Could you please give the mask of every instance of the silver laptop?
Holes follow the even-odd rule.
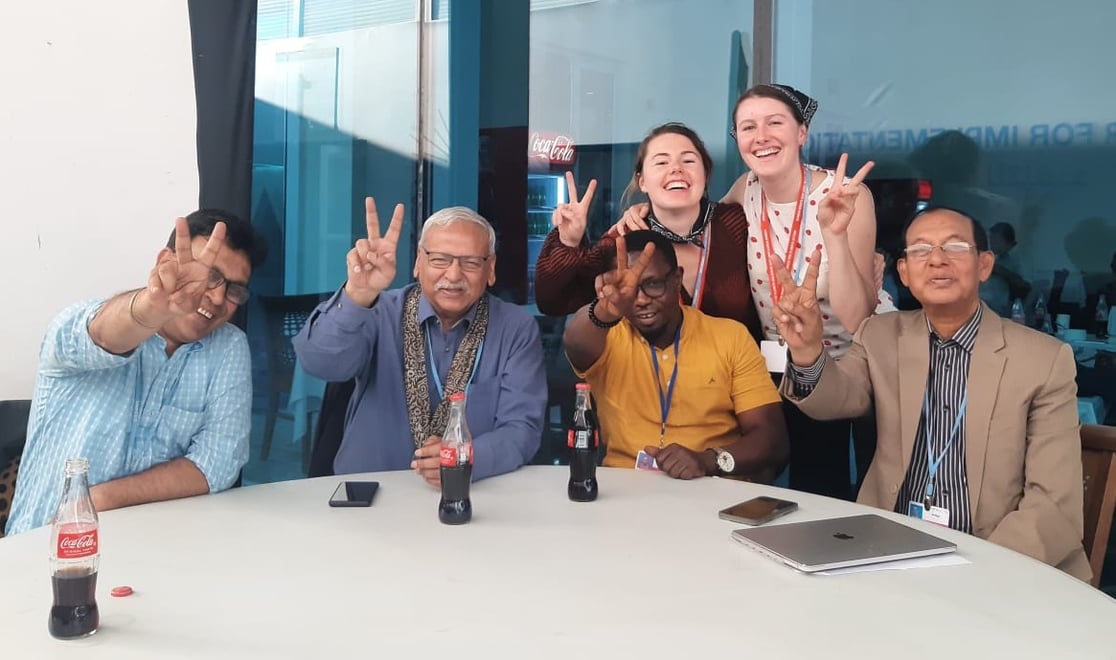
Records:
[[[871,514],[735,530],[731,533],[734,540],[808,574],[819,571],[953,552],[957,549],[955,544],[883,517]]]

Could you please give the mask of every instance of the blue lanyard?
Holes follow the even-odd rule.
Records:
[[[666,423],[671,405],[678,372],[678,361],[680,337],[682,324],[680,323],[677,329],[673,344],[674,352],[674,361],[673,370],[668,385],[666,393],[663,392],[658,361],[654,346],[649,343],[650,355],[655,374],[655,379],[659,394],[661,415],[659,445],[661,449],[665,437]]]
[[[437,391],[440,401],[444,396],[444,388],[436,365],[434,361],[432,343],[430,339],[430,331],[428,328],[426,332],[427,358],[427,363]],[[470,375],[465,388],[467,394],[468,387],[473,381],[483,353],[484,343],[483,338],[478,349]]]
[[[928,386],[924,398],[923,414],[925,421],[928,468],[929,478],[926,486],[924,502],[926,507],[930,507],[933,500],[935,479],[940,465],[945,456],[958,436],[959,429],[966,410],[968,393],[967,388],[965,392],[948,439],[936,459],[933,457],[932,444],[931,419],[929,406],[930,398],[930,390]]]

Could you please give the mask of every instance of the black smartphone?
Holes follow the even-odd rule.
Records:
[[[379,482],[344,481],[338,485],[329,501],[330,507],[367,507],[371,505],[379,486]]]
[[[749,525],[760,525],[797,510],[798,506],[796,502],[764,496],[760,496],[724,509],[719,512],[719,518]]]

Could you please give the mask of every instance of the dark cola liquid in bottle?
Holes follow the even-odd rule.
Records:
[[[53,602],[48,621],[50,635],[59,639],[75,639],[90,635],[97,631],[99,624],[99,612],[95,596],[99,564],[99,547],[98,518],[90,496],[88,482],[88,461],[80,459],[67,459],[65,466],[65,480],[59,506],[52,526],[50,559],[53,594]]]
[[[440,465],[441,497],[439,505],[439,520],[445,524],[464,524],[471,520],[472,510],[469,492],[472,472],[473,454],[472,441],[465,415],[465,403],[466,397],[464,393],[455,393],[450,396],[450,410],[446,429],[443,434],[440,452]]]
[[[570,454],[570,477],[568,485],[568,496],[570,500],[578,502],[592,502],[598,497],[598,484],[595,476],[599,444],[599,428],[590,401],[590,386],[586,383],[577,383],[576,388],[576,403],[572,427],[568,433],[568,446]]]

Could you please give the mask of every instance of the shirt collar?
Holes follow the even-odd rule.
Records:
[[[939,342],[943,344],[953,341],[970,354],[973,348],[983,312],[983,304],[978,304],[976,311],[973,315],[966,323],[961,326],[951,339],[944,339],[939,336],[932,327],[928,318],[926,318],[927,328],[930,335],[931,339]]]
[[[437,315],[425,293],[420,291],[420,295],[417,312],[419,325],[423,325],[432,319],[437,323]],[[477,310],[477,306],[475,303],[470,309],[453,327],[455,329],[464,322],[463,328],[466,329],[472,324],[475,318]]]

